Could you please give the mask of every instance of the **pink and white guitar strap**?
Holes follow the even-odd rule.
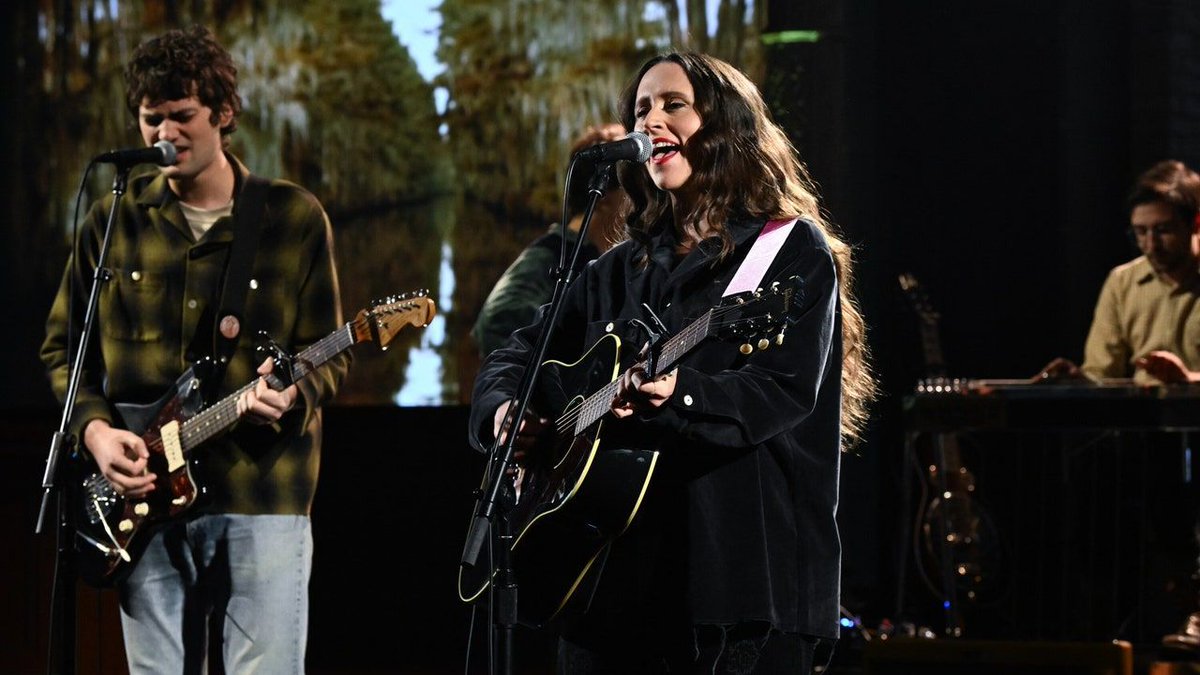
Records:
[[[762,229],[747,256],[741,264],[721,297],[725,297],[738,293],[757,290],[767,270],[775,258],[798,219],[769,221]]]

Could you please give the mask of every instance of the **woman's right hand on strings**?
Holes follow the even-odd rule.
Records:
[[[149,452],[142,438],[131,432],[113,427],[100,418],[87,423],[83,433],[83,442],[101,472],[119,495],[128,498],[142,498],[155,489],[156,475],[147,471],[148,467]]]
[[[519,464],[524,461],[542,433],[549,426],[549,420],[538,416],[527,408],[524,418],[519,424],[513,451],[513,460]],[[494,415],[494,423],[493,434],[502,444],[506,440],[508,429],[502,427],[512,401],[507,401],[498,407]]]

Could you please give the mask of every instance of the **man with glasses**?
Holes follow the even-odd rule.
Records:
[[[1082,374],[1093,379],[1131,377],[1140,382],[1184,383],[1200,381],[1200,274],[1197,267],[1200,260],[1200,176],[1179,161],[1167,160],[1157,163],[1138,178],[1130,198],[1130,234],[1142,255],[1111,270],[1102,288],[1086,343]]]
[[[1177,160],[1162,160],[1139,176],[1129,197],[1130,219],[1129,236],[1142,255],[1111,270],[1102,286],[1085,346],[1082,367],[1062,358],[1053,360],[1034,380],[1039,381],[1085,378],[1095,381],[1130,378],[1139,385],[1200,383],[1200,175]],[[1148,475],[1157,476],[1160,488],[1149,496],[1148,513],[1153,513],[1151,538],[1143,554],[1166,590],[1170,596],[1188,587],[1187,576],[1200,581],[1195,548],[1200,532],[1195,490],[1171,477],[1179,463],[1170,451],[1179,447],[1179,437],[1149,440],[1143,458]],[[1191,614],[1178,631],[1163,637],[1164,645],[1200,656],[1200,611]],[[1149,581],[1147,587],[1158,587],[1158,581]],[[1183,533],[1194,529],[1195,538]]]
[[[1064,358],[1055,359],[1035,377],[1034,381],[1086,378],[1096,381],[1117,378],[1131,378],[1140,384],[1200,382],[1200,269],[1200,175],[1177,160],[1163,160],[1140,175],[1130,196],[1130,238],[1143,255],[1111,270],[1101,290],[1085,346],[1082,368]]]

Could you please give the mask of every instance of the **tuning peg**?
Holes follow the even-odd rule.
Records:
[[[739,352],[744,355],[749,355],[753,352],[753,348],[749,343],[745,343],[739,346]]]

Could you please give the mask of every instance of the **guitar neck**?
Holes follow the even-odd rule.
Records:
[[[656,373],[647,373],[652,377],[657,376],[657,372],[662,372],[670,369],[697,345],[709,336],[714,312],[710,309],[662,345],[657,364]],[[578,416],[574,423],[574,436],[578,434],[605,415],[610,410],[612,401],[619,387],[619,380],[614,380],[606,385],[583,401],[578,411]]]
[[[238,419],[237,404],[242,395],[256,386],[257,380],[252,381],[181,424],[180,439],[184,450],[188,451],[231,426]],[[356,342],[351,323],[347,323],[301,352],[292,361],[291,382],[298,381]],[[279,391],[287,388],[284,382],[273,373],[264,377],[272,389]]]
[[[961,472],[963,465],[961,461],[957,436],[952,433],[939,433],[936,437],[941,456],[941,460],[943,465],[942,469],[946,472],[947,476],[956,476]]]
[[[941,344],[939,330],[935,319],[924,319],[921,326],[921,339],[923,355],[926,368],[926,376],[930,378],[944,378],[947,374]]]

